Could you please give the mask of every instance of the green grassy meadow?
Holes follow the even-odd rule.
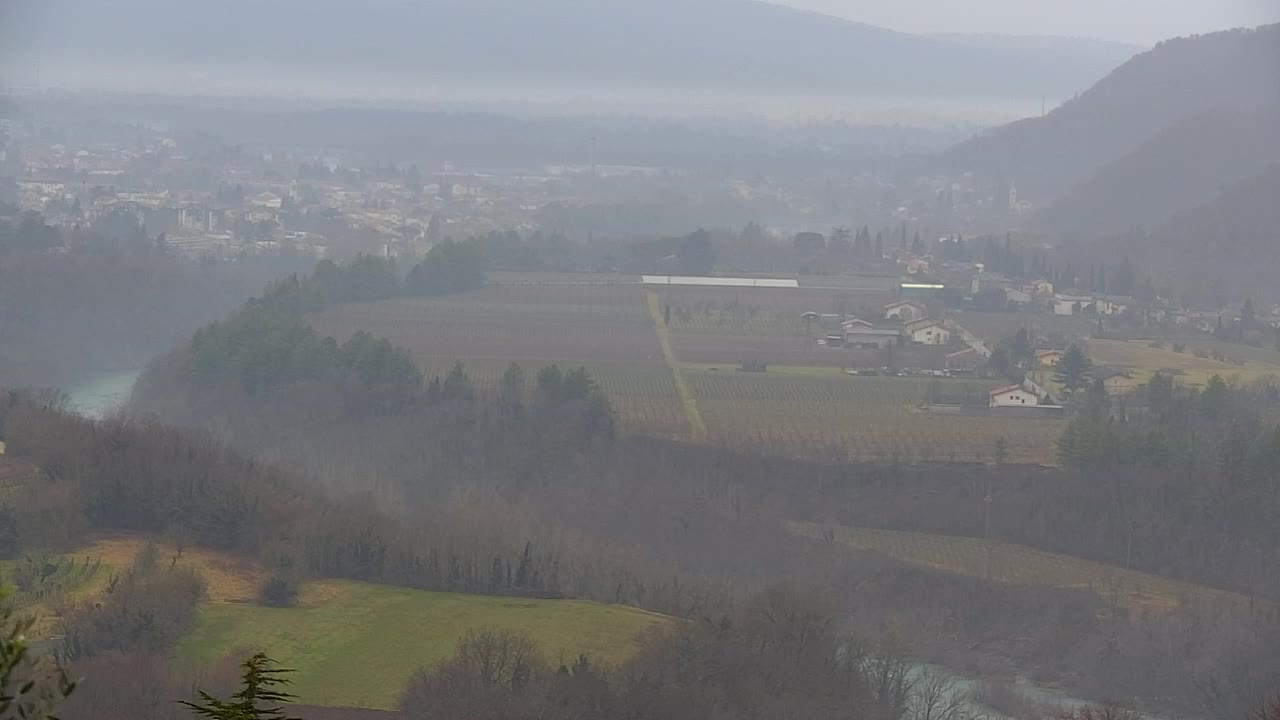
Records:
[[[295,669],[292,690],[303,703],[393,709],[400,693],[417,668],[433,665],[449,657],[466,630],[490,628],[524,632],[535,640],[551,662],[571,659],[584,652],[599,663],[617,664],[636,651],[641,634],[670,621],[664,616],[629,608],[575,600],[544,600],[437,593],[345,581],[323,581],[304,586],[297,608],[277,609],[242,603],[209,603],[202,606],[196,626],[178,647],[178,657],[202,662],[238,650],[263,650],[286,667]]]

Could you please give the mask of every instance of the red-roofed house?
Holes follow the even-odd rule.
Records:
[[[908,300],[903,300],[884,306],[884,318],[887,320],[896,320],[903,323],[908,323],[923,319],[927,316],[927,309],[919,303]]]
[[[978,369],[982,364],[984,360],[975,348],[969,347],[964,349],[949,353],[945,357],[945,369],[954,371],[958,370],[971,371]]]

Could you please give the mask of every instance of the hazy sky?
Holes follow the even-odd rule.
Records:
[[[1151,45],[1162,39],[1241,26],[1252,26],[1280,21],[1280,1],[1274,0],[771,0],[780,4],[809,9],[908,32],[990,32],[1006,34],[1032,34],[1089,37]]]

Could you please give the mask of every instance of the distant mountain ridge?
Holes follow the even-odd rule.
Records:
[[[1159,133],[1197,114],[1223,110],[1241,111],[1280,104],[1280,23],[1251,30],[1238,30],[1167,41],[1125,63],[1084,93],[1042,117],[1027,119],[1001,127],[961,144],[937,157],[936,166],[952,172],[968,171],[994,181],[1016,181],[1020,195],[1044,204],[1155,138]]]
[[[1089,38],[1031,35],[1012,35],[992,33],[933,33],[929,37],[976,47],[1047,51],[1098,58],[1117,66],[1138,54],[1152,48],[1134,44]]]
[[[194,17],[176,10],[173,0],[11,0],[0,36],[0,60],[10,62],[70,59],[85,63],[171,63],[199,65],[238,63],[258,68],[263,77],[287,70],[374,72],[416,82],[446,77],[478,82],[555,83],[584,88],[708,88],[738,92],[864,94],[879,97],[1061,98],[1086,87],[1116,64],[1094,54],[1032,48],[990,47],[907,34],[753,0],[369,0],[358,3],[330,0],[222,0]]]

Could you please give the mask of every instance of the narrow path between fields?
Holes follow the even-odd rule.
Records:
[[[690,441],[698,443],[706,442],[707,429],[697,405],[696,399],[684,379],[680,370],[679,363],[670,345],[668,328],[666,324],[660,301],[656,293],[647,292],[647,304],[666,364],[670,367],[673,377],[690,430]]]

